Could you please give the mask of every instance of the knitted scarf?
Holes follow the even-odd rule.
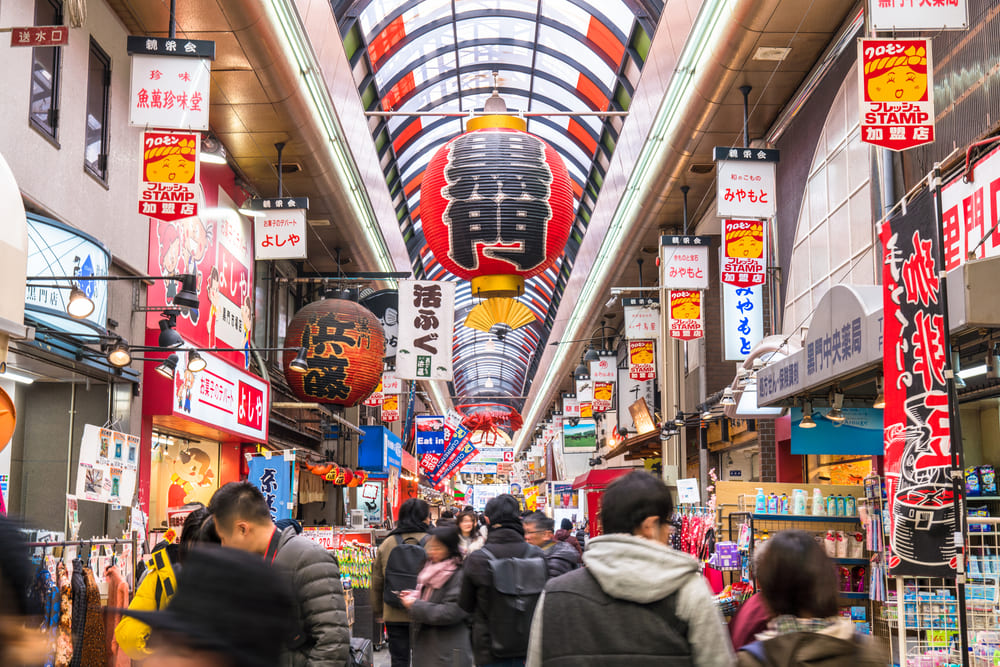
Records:
[[[433,592],[443,587],[459,567],[460,558],[450,558],[436,563],[428,562],[419,573],[417,583],[417,594],[420,600],[428,600]]]

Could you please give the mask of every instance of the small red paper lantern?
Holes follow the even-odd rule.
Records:
[[[473,294],[481,297],[521,295],[524,280],[544,272],[564,250],[572,227],[574,216],[572,185],[564,163],[556,151],[542,139],[526,132],[524,120],[512,116],[488,115],[468,121],[469,131],[454,138],[437,151],[426,168],[421,187],[421,218],[426,241],[441,265],[459,278],[471,281]]]
[[[369,396],[377,388],[382,376],[385,341],[379,318],[356,302],[339,299],[325,299],[307,305],[296,313],[288,327],[284,347],[291,348],[284,353],[284,375],[294,394],[304,402],[324,403],[353,407]],[[308,369],[304,372],[297,372],[289,367],[300,347],[305,347]]]

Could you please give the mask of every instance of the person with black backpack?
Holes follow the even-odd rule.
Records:
[[[569,665],[612,667],[637,667],[652,666],[732,667],[735,659],[723,621],[697,560],[668,546],[672,527],[669,520],[673,512],[672,496],[662,480],[646,472],[636,471],[617,479],[604,491],[600,513],[605,533],[588,541],[583,557],[585,566],[549,581],[535,611],[527,667],[553,667]]]
[[[424,547],[428,538],[429,504],[423,500],[412,498],[405,501],[399,511],[395,528],[378,548],[375,561],[372,568],[372,583],[371,594],[373,611],[377,622],[385,622],[392,667],[410,667],[410,617],[400,598],[400,592],[416,589],[418,576],[426,561]]]
[[[484,546],[467,557],[464,566],[464,576],[459,605],[473,616],[472,643],[476,665],[483,667],[523,667],[527,653],[530,627],[536,604],[548,578],[548,571],[543,552],[537,547],[526,542],[518,501],[510,494],[503,494],[490,500],[486,505],[485,514],[489,532]]]

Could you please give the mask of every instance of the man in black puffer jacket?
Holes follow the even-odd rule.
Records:
[[[270,564],[284,571],[291,579],[296,596],[297,610],[297,632],[282,651],[281,667],[347,666],[350,656],[350,629],[347,622],[346,606],[337,563],[333,555],[314,542],[296,534],[293,526],[281,531],[274,525],[264,497],[258,489],[248,482],[232,482],[220,488],[213,496],[209,508],[214,517],[217,531],[223,545],[259,554]]]

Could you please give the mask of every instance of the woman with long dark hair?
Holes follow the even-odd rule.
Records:
[[[471,667],[473,662],[468,615],[458,604],[462,582],[461,555],[457,528],[453,525],[435,527],[429,531],[430,537],[425,546],[428,558],[418,577],[417,589],[401,594],[401,601],[409,611],[411,622],[412,667]]]
[[[478,519],[474,511],[469,510],[461,512],[456,519],[458,530],[459,547],[463,558],[472,552],[482,547],[485,542],[485,538],[479,530]]]

